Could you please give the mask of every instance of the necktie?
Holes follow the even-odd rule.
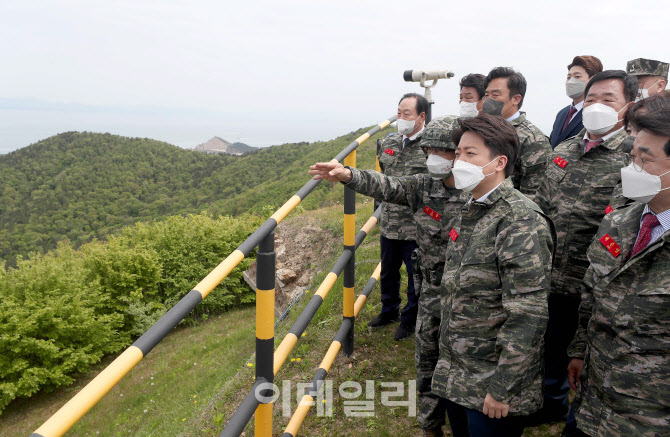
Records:
[[[603,142],[602,138],[597,140],[593,141],[585,140],[585,148],[584,153],[588,152],[590,150],[594,147]]]
[[[403,149],[409,144],[410,140],[409,138],[405,138],[404,140],[403,138],[403,143],[402,145]]]
[[[632,251],[631,258],[644,249],[650,242],[652,233],[652,229],[661,224],[658,219],[654,214],[650,213],[646,213],[643,218],[642,224],[640,228],[637,241]]]
[[[565,122],[561,131],[561,133],[563,133],[567,127],[572,117],[577,111],[575,107],[573,106],[571,106]]]

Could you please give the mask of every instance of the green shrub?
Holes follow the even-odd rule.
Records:
[[[98,283],[88,281],[82,258],[68,243],[61,243],[56,252],[25,260],[19,259],[16,269],[5,270],[4,265],[0,266],[0,412],[13,398],[29,396],[42,389],[51,389],[73,382],[71,375],[84,370],[107,354],[119,351],[129,342],[129,334],[122,330],[123,316],[117,313],[108,313],[105,308],[107,301]]]
[[[6,269],[4,263],[0,263],[0,413],[11,400],[72,383],[74,374],[86,370],[107,354],[118,352],[143,333],[185,295],[260,225],[260,219],[252,217],[237,219],[226,217],[215,219],[205,215],[185,217],[175,216],[160,222],[139,223],[125,229],[121,235],[110,238],[108,242],[95,241],[75,251],[70,243],[60,243],[57,250],[43,255],[32,254],[28,259],[18,258],[16,268]],[[188,316],[191,320],[254,301],[255,293],[243,282],[242,269],[248,268],[250,260],[246,259]]]

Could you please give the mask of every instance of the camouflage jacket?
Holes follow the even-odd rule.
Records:
[[[657,436],[670,434],[670,231],[630,259],[630,254],[637,237],[644,205],[636,203],[607,215],[599,228],[587,254],[590,265],[584,278],[577,334],[568,351],[569,356],[587,360],[580,378],[580,392],[578,396],[577,421],[579,428],[592,436]]]
[[[551,160],[536,196],[536,202],[553,221],[557,234],[557,242],[552,275],[552,293],[563,294],[578,294],[584,274],[588,266],[586,252],[604,216],[615,208],[609,205],[616,185],[620,182],[623,154],[620,149],[621,144],[626,137],[626,132],[622,130],[608,140],[584,154],[582,145],[585,129],[580,134],[565,141],[558,145],[551,156]]]
[[[401,178],[385,176],[375,171],[352,169],[352,179],[347,186],[362,194],[390,203],[408,206],[412,212],[416,225],[416,241],[420,254],[420,264],[423,276],[421,294],[440,295],[440,280],[443,272],[445,252],[450,230],[454,227],[463,206],[470,195],[454,188],[446,187],[442,181],[436,181],[426,174],[417,175]]]
[[[472,202],[463,207],[461,218],[450,232],[443,277],[442,320],[440,327],[440,355],[433,378],[432,387],[433,392],[462,406],[482,411],[485,397],[488,392],[498,401],[509,404],[511,414],[526,415],[538,409],[543,402],[543,338],[548,318],[547,300],[550,284],[551,256],[553,249],[553,237],[550,222],[533,202],[513,188],[511,180],[507,179],[482,202]]]
[[[552,151],[551,145],[548,137],[544,134],[534,125],[526,119],[525,112],[521,112],[519,117],[510,122],[514,127],[517,133],[519,140],[519,146],[517,158],[514,167],[514,172],[512,176],[512,180],[515,188],[534,201],[537,190],[541,179],[544,175],[549,162],[548,159]]]
[[[427,173],[425,162],[426,156],[419,146],[420,136],[409,143],[403,150],[402,145],[402,134],[396,133],[383,140],[378,156],[381,170],[384,175],[393,176],[408,176],[416,174]],[[407,206],[384,203],[382,207],[382,213],[380,223],[380,229],[381,235],[389,239],[408,240],[415,240],[416,226],[411,212]]]

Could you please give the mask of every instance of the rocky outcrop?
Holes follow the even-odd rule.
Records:
[[[235,142],[237,143],[231,143],[219,137],[215,136],[206,142],[196,146],[194,150],[206,153],[223,153],[233,155],[240,155],[255,150],[256,148],[247,145],[243,143]]]

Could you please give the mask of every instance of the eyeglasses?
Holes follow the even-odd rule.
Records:
[[[670,160],[670,158],[648,159],[644,159],[628,153],[624,153],[625,161],[628,166],[632,164],[634,169],[639,172],[643,171],[644,165],[648,162],[652,162],[664,160]],[[640,164],[637,164],[639,160]]]

